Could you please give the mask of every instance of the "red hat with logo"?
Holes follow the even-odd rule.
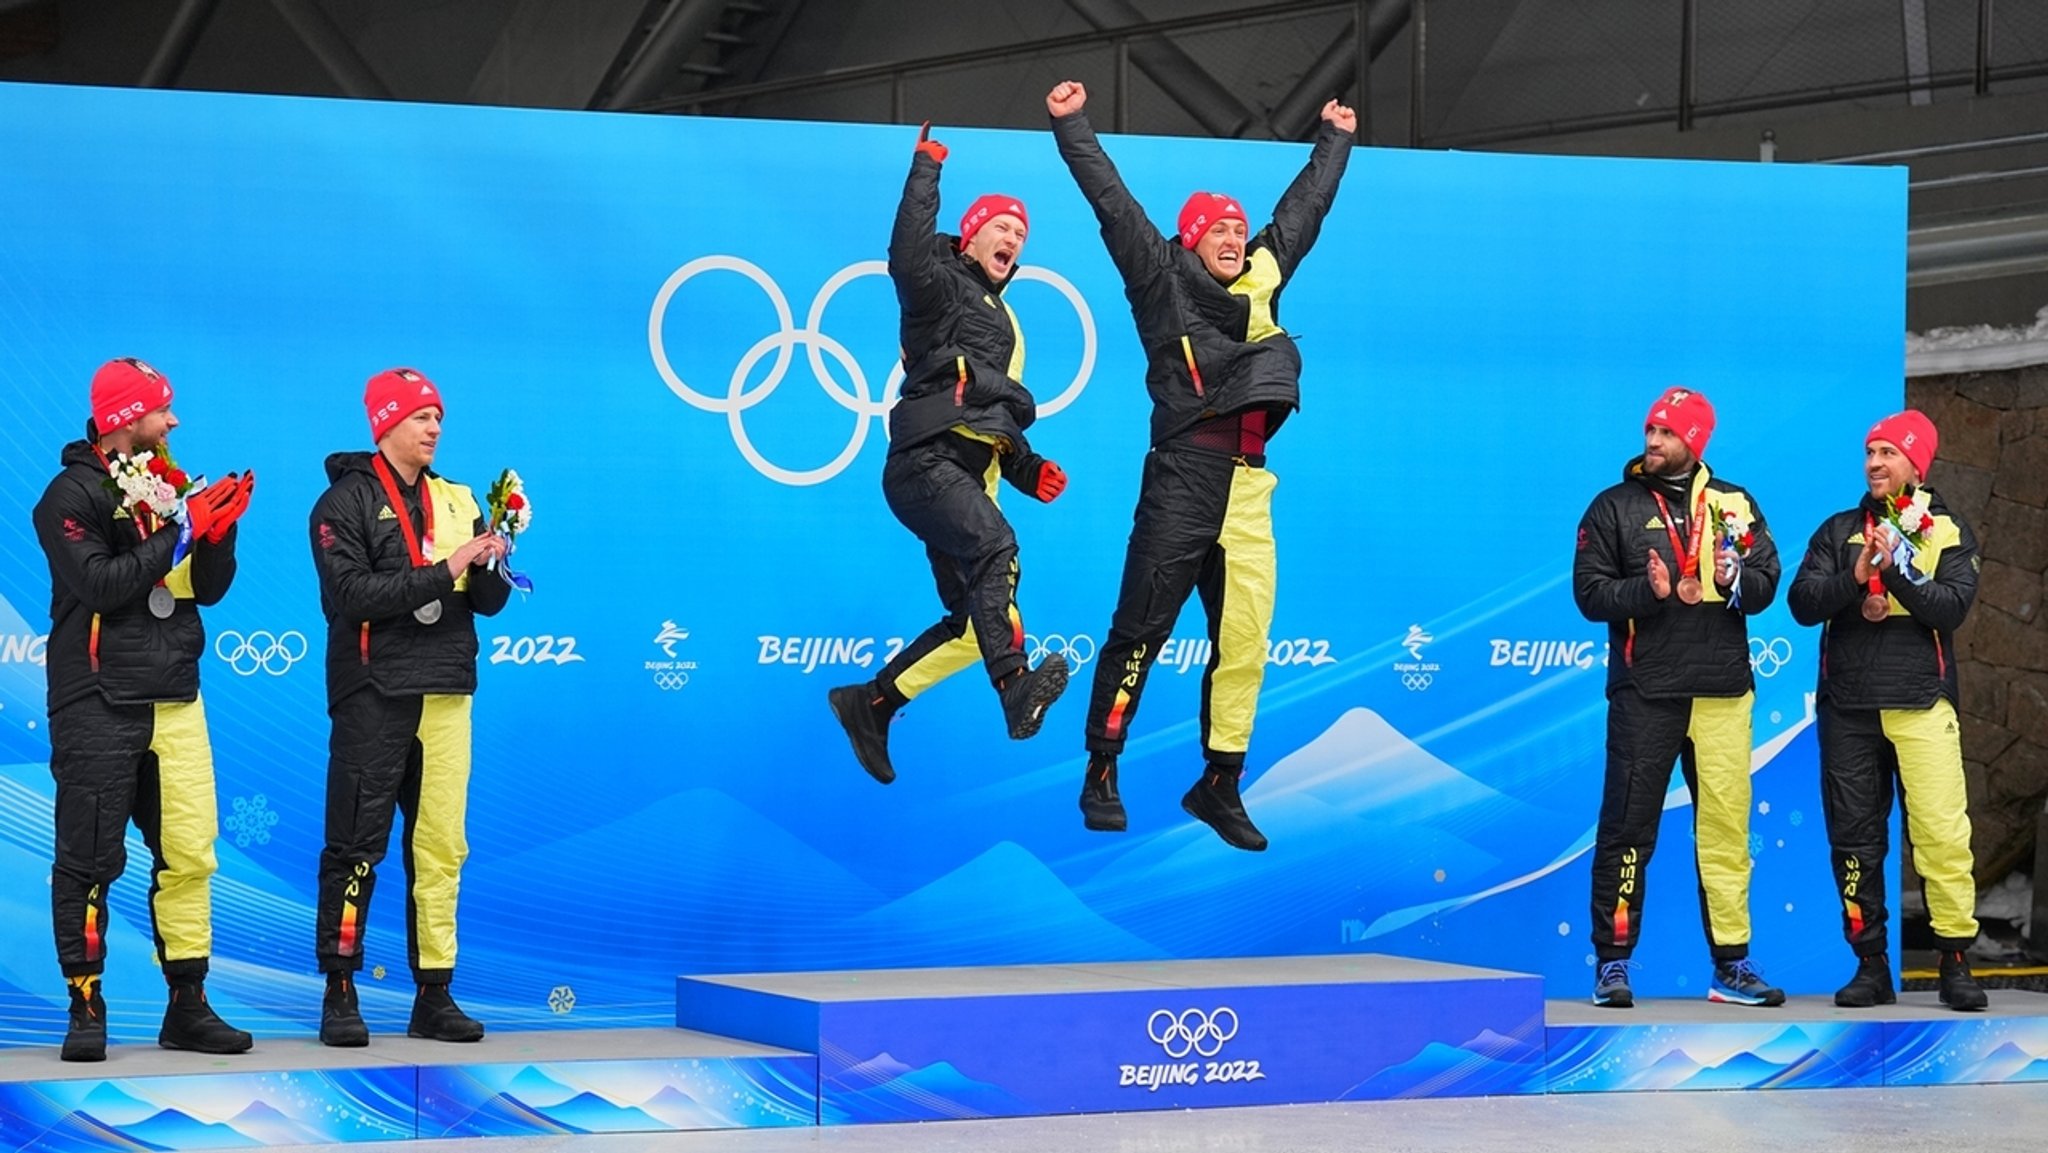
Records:
[[[1670,429],[1683,441],[1695,459],[1702,458],[1715,427],[1715,413],[1712,405],[1703,394],[1683,387],[1674,386],[1666,391],[1651,408],[1645,419],[1645,428],[1660,426]]]
[[[1936,456],[1938,441],[1937,430],[1930,418],[1920,411],[1909,409],[1880,420],[1866,434],[1866,446],[1877,441],[1889,442],[1905,456],[1916,472],[1916,479],[1924,481]]]
[[[1235,219],[1245,223],[1249,227],[1248,219],[1241,206],[1235,199],[1222,194],[1198,191],[1192,194],[1183,205],[1178,218],[1179,239],[1184,248],[1193,249],[1203,233],[1218,220]]]
[[[987,194],[976,199],[960,220],[960,249],[965,250],[975,233],[990,220],[999,215],[1010,215],[1015,217],[1028,228],[1028,217],[1021,201],[1013,197],[997,194]]]
[[[90,398],[93,425],[99,434],[104,436],[139,419],[148,413],[172,403],[172,390],[168,379],[141,359],[124,357],[108,361],[97,370],[91,383]]]
[[[445,413],[445,407],[434,384],[423,375],[411,368],[393,368],[381,372],[368,380],[364,399],[374,442],[379,439],[393,426],[423,408],[432,407]]]

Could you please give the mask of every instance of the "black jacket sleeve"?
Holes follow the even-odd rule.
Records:
[[[1881,570],[1881,579],[1887,591],[1906,609],[1917,623],[1940,632],[1951,632],[1962,624],[1975,596],[1979,564],[1977,543],[1970,527],[1959,519],[1954,522],[1961,536],[1957,545],[1943,550],[1936,572],[1928,582],[1916,585],[1892,566]]]
[[[1580,612],[1590,621],[1612,623],[1649,616],[1660,611],[1664,602],[1653,593],[1647,575],[1625,576],[1615,506],[1605,496],[1596,498],[1580,521],[1573,572],[1573,594]]]
[[[1307,164],[1292,182],[1275,207],[1271,223],[1264,233],[1278,265],[1283,279],[1290,277],[1298,264],[1314,244],[1347,165],[1354,135],[1323,121]]]
[[[1766,610],[1774,601],[1782,576],[1781,560],[1765,517],[1753,494],[1745,493],[1755,517],[1752,523],[1753,538],[1750,550],[1743,558],[1738,579],[1741,587],[1741,613],[1754,617]]]
[[[467,596],[472,610],[479,615],[494,616],[508,604],[511,587],[501,574],[473,564],[468,570]],[[473,528],[472,536],[482,535],[488,528],[485,518],[478,517]],[[508,562],[501,560],[500,566]]]
[[[237,572],[236,545],[239,526],[230,526],[218,544],[203,537],[195,538],[190,557],[190,572],[195,601],[202,606],[214,606],[224,598]]]
[[[374,571],[370,560],[369,531],[375,524],[368,507],[358,500],[352,500],[339,489],[331,488],[315,507],[312,517],[312,547],[322,595],[338,619],[346,621],[372,621],[399,616],[453,591],[453,578],[444,562],[397,571]]]
[[[1837,518],[1831,517],[1815,530],[1788,594],[1788,606],[1796,622],[1809,627],[1821,624],[1856,604],[1863,594],[1863,588],[1855,579],[1853,568],[1844,568],[1840,563],[1841,542],[1833,540]]]
[[[40,544],[50,559],[54,575],[91,613],[109,613],[138,600],[171,570],[176,538],[175,530],[153,534],[132,551],[117,552],[107,537],[103,511],[86,491],[71,477],[58,477],[33,510],[33,521]]]
[[[999,466],[1003,477],[1013,488],[1036,499],[1039,477],[1046,458],[1032,451],[1028,444],[1019,439],[1015,444],[1012,451],[1001,453],[999,457]]]
[[[1129,286],[1145,282],[1166,266],[1173,242],[1162,235],[1145,214],[1100,145],[1084,110],[1051,120],[1059,152],[1097,216],[1109,254]]]
[[[903,307],[911,309],[925,286],[931,283],[937,272],[934,238],[936,233],[939,190],[940,164],[924,153],[915,153],[893,224],[888,252],[888,271]]]

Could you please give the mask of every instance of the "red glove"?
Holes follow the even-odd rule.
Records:
[[[943,164],[948,156],[948,150],[945,145],[929,138],[930,122],[924,121],[915,151],[930,157],[936,163]]]
[[[1033,496],[1042,502],[1050,503],[1063,492],[1067,484],[1066,474],[1055,462],[1045,461],[1041,466]]]
[[[237,480],[231,476],[227,491],[216,506],[213,522],[205,532],[208,542],[218,544],[223,540],[227,532],[247,510],[255,483],[255,475],[252,471],[243,475]],[[195,535],[199,534],[199,528],[195,525]]]
[[[181,518],[195,541],[212,531],[218,519],[220,506],[232,498],[234,486],[233,481],[222,481],[186,497]]]

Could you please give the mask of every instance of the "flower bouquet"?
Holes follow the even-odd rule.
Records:
[[[1891,553],[1894,565],[1913,585],[1923,584],[1932,578],[1917,568],[1913,562],[1919,551],[1927,546],[1928,534],[1934,529],[1935,521],[1922,494],[1916,490],[1887,495],[1884,499],[1885,510],[1881,519],[1893,532],[1898,540]]]
[[[508,558],[517,536],[529,527],[532,516],[531,504],[526,495],[523,480],[516,471],[508,468],[489,488],[487,496],[487,521],[489,530],[496,533],[506,541]],[[516,572],[509,565],[493,560],[491,566],[513,587],[524,593],[531,593],[534,587],[530,578]]]

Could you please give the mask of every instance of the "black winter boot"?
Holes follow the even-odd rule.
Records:
[[[1107,754],[1091,754],[1084,779],[1080,802],[1086,828],[1097,831],[1126,831],[1127,816],[1120,799],[1117,780],[1117,757]]]
[[[1858,957],[1858,969],[1850,981],[1835,994],[1835,1004],[1847,1008],[1864,1008],[1895,1003],[1897,999],[1888,959],[1885,953]]]
[[[336,972],[327,974],[318,1039],[325,1045],[332,1047],[362,1047],[368,1044],[369,1032],[360,1012],[353,974],[346,972]]]
[[[225,1023],[208,1004],[202,981],[180,981],[170,985],[169,1001],[158,1040],[162,1048],[217,1054],[241,1053],[251,1049],[252,1035]]]
[[[68,1024],[60,1055],[63,1061],[96,1062],[105,1060],[107,1040],[105,1005],[101,989],[101,977],[92,975],[68,980],[69,1002]]]
[[[828,704],[848,736],[857,761],[870,776],[886,786],[897,777],[888,753],[888,726],[896,710],[876,683],[871,681],[861,684],[844,686],[828,690]]]
[[[1987,1007],[1989,998],[1975,979],[1965,954],[1960,951],[1948,950],[1940,953],[1938,991],[1941,1003],[1956,1011],[1980,1011]]]
[[[1207,824],[1228,844],[1247,851],[1264,851],[1268,845],[1267,839],[1253,824],[1243,806],[1239,791],[1241,769],[1211,766],[1183,797],[1182,807],[1191,815]]]
[[[1069,679],[1069,668],[1063,654],[1054,653],[1045,657],[1036,670],[1020,669],[1006,677],[998,689],[1009,735],[1012,739],[1026,739],[1036,734],[1041,727],[1046,710],[1063,692]]]
[[[448,984],[424,984],[419,984],[407,1032],[409,1037],[449,1042],[473,1042],[481,1040],[485,1033],[484,1025],[464,1013],[451,997]]]

